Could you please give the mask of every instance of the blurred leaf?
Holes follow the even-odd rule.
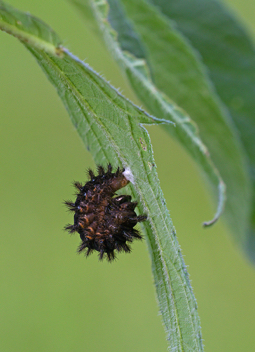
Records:
[[[167,210],[157,175],[149,136],[142,124],[158,124],[167,122],[152,117],[126,99],[93,70],[62,47],[56,34],[47,26],[33,16],[15,10],[0,1],[0,28],[16,37],[23,43],[36,59],[51,82],[56,88],[58,93],[70,115],[72,121],[86,146],[90,149],[96,163],[105,164],[110,162],[115,166],[122,164],[130,169],[133,174],[135,183],[129,187],[134,196],[141,201],[140,207],[148,216],[148,220],[144,226],[152,261],[154,277],[161,309],[166,327],[171,350],[177,351],[203,351],[199,321],[196,302],[190,284],[187,272],[180,250],[173,225]]]
[[[255,144],[254,142],[255,136],[255,51],[254,44],[233,14],[225,8],[220,2],[213,0],[204,1],[202,0],[150,0],[161,12],[171,20],[174,20],[178,29],[186,36],[194,47],[200,54],[218,94],[227,107],[236,126],[240,137],[248,157],[250,176],[253,182],[252,201],[252,211],[249,221],[249,228],[246,234],[245,242],[245,246],[251,258],[255,261]]]
[[[180,141],[206,173],[214,185],[214,195],[217,171],[213,170],[211,162],[208,160],[210,155],[227,186],[227,193],[226,216],[239,243],[244,243],[245,239],[250,208],[250,184],[245,161],[245,155],[227,111],[216,94],[199,56],[184,37],[173,27],[171,22],[154,7],[143,0],[117,0],[99,1],[93,0],[91,4],[108,46],[127,76],[132,87],[140,99],[155,116],[174,121],[176,125],[176,129],[166,126],[167,131]],[[177,108],[170,100],[170,98],[177,102],[179,106],[185,109],[198,126],[200,135],[205,145],[201,142],[194,124],[188,117],[186,113]],[[81,9],[86,0],[73,0]],[[106,9],[107,2],[109,6],[109,16]]]
[[[60,56],[63,54],[59,48],[60,44],[60,40],[55,32],[39,19],[28,15],[21,12],[0,1],[0,29],[14,36],[24,43],[30,44],[39,49],[44,50],[54,55]]]

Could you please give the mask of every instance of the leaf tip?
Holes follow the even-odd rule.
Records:
[[[209,227],[213,225],[217,222],[224,210],[224,206],[226,199],[226,187],[224,182],[220,179],[219,186],[218,184],[219,196],[218,205],[216,213],[213,219],[209,221],[203,223],[203,227]]]

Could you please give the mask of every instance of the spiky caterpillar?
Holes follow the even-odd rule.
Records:
[[[134,210],[138,202],[131,202],[131,196],[127,195],[122,195],[116,196],[116,191],[126,186],[130,182],[126,178],[123,173],[126,170],[118,168],[114,174],[111,164],[109,164],[106,172],[102,166],[97,166],[98,176],[95,176],[92,170],[88,171],[90,179],[83,187],[80,182],[75,182],[74,185],[78,191],[75,203],[68,201],[65,202],[69,209],[74,212],[74,224],[64,227],[71,233],[78,232],[82,241],[78,249],[78,253],[85,251],[87,256],[94,250],[98,251],[100,260],[106,255],[109,262],[115,258],[115,250],[119,252],[123,251],[130,252],[130,248],[127,242],[131,242],[135,239],[142,239],[139,231],[133,228],[137,223],[146,220],[147,216],[143,215],[137,216]]]

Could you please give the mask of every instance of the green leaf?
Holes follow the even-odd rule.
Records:
[[[131,192],[135,198],[141,200],[139,210],[148,214],[148,221],[145,222],[144,229],[151,256],[154,276],[161,310],[165,324],[170,347],[172,351],[203,351],[202,344],[199,319],[195,300],[172,222],[168,213],[158,179],[149,136],[142,124],[156,124],[167,123],[162,119],[156,119],[134,105],[129,101],[87,65],[74,56],[61,46],[58,38],[50,28],[31,15],[22,13],[0,2],[0,29],[4,30],[18,38],[27,48],[35,58],[57,91],[70,115],[72,121],[84,143],[90,149],[96,163],[105,164],[110,162],[115,166],[123,165],[129,167],[134,177],[134,183],[129,186]]]
[[[218,94],[230,112],[231,117],[237,128],[238,133],[242,142],[248,158],[250,175],[254,189],[250,191],[252,196],[252,210],[249,220],[249,224],[244,245],[251,258],[255,261],[255,145],[254,141],[255,131],[255,51],[254,44],[249,37],[237,18],[220,3],[214,0],[202,1],[204,0],[151,0],[161,11],[168,18],[175,21],[177,27],[189,40],[196,50],[198,50],[207,68],[208,73],[215,87]]]
[[[150,74],[149,69],[144,57],[145,51],[143,47],[143,43],[139,40],[139,36],[134,32],[128,19],[127,19],[119,2],[111,0],[110,11],[108,15],[108,3],[105,1],[92,2],[92,7],[102,29],[108,48],[113,54],[128,77],[131,84],[138,97],[143,101],[153,114],[174,122],[177,128],[172,127],[167,130],[183,144],[202,168],[209,179],[214,189],[213,193],[218,195],[218,207],[215,215],[213,219],[204,223],[205,226],[212,225],[219,217],[223,210],[225,199],[225,186],[220,176],[218,171],[213,164],[207,149],[199,137],[196,125],[191,120],[188,115],[173,102],[153,84]],[[88,5],[86,0],[71,0],[87,19],[91,19],[88,15]],[[119,28],[118,39],[115,31],[109,25],[108,19],[115,29]],[[123,40],[119,43],[117,39]]]
[[[1,30],[6,32],[14,36],[24,43],[32,45],[39,49],[45,50],[50,53],[57,56],[61,56],[62,52],[60,48],[60,40],[55,32],[51,29],[44,23],[40,20],[32,16],[28,16],[28,15],[21,12],[0,1],[0,26]]]
[[[153,6],[149,4],[144,0],[116,0],[100,1],[92,0],[91,5],[101,28],[107,45],[121,66],[138,97],[155,116],[174,121],[176,125],[175,130],[170,126],[165,126],[168,132],[180,141],[206,174],[214,187],[213,194],[216,194],[216,182],[221,192],[219,199],[224,199],[224,189],[219,173],[227,186],[227,201],[225,214],[238,241],[244,244],[250,208],[250,184],[245,161],[245,155],[227,111],[214,91],[213,87],[206,73],[206,69],[197,54],[185,38],[173,27],[172,23]],[[179,109],[170,99],[172,99],[182,107],[197,124],[199,131],[199,136],[196,126],[184,111]],[[87,0],[73,0],[80,6]],[[222,208],[222,202],[219,203],[216,220]],[[108,2],[110,10],[108,17],[105,8]],[[219,171],[214,168],[213,163]]]

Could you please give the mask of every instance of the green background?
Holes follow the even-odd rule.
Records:
[[[63,200],[73,198],[74,189],[71,184],[73,180],[86,181],[86,169],[94,166],[91,156],[85,149],[53,87],[49,83],[33,58],[17,40],[4,33],[0,33],[0,112],[0,142],[1,146],[0,163],[1,220],[0,259],[1,263],[0,346],[2,352],[41,351],[107,351],[111,352],[140,351],[167,351],[164,332],[156,303],[149,258],[145,241],[132,244],[133,250],[130,255],[120,254],[113,264],[99,262],[96,254],[87,259],[75,254],[79,240],[78,235],[70,236],[62,230],[65,224],[72,221],[72,215],[66,212]],[[159,127],[149,127],[162,188],[173,220],[191,278],[198,304],[204,342],[206,351],[251,351],[255,349],[255,271],[232,241],[230,234],[222,221],[209,229],[203,229],[201,223],[212,218],[214,208],[204,182],[197,168],[183,150]],[[59,0],[9,0],[10,4],[20,9],[35,14],[55,29],[70,50],[88,63],[128,97],[140,105],[130,90],[119,69],[105,48],[101,40],[93,35],[84,25],[74,9],[66,2]],[[255,33],[254,17],[255,9],[255,0],[228,0],[230,4],[246,23],[251,33]]]

